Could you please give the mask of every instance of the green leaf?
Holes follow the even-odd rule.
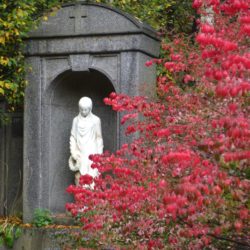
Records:
[[[8,247],[13,247],[14,243],[14,238],[13,227],[10,226],[6,228],[5,235],[5,242]]]
[[[7,246],[11,248],[13,247],[14,243],[14,237],[6,237],[5,240],[6,247]]]
[[[15,237],[16,239],[20,237],[22,233],[22,231],[20,227],[17,227],[15,231]]]
[[[0,236],[0,246],[3,246],[4,242],[4,240],[2,236]]]

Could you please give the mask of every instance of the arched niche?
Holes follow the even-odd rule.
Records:
[[[69,185],[74,183],[74,173],[69,170],[68,163],[68,159],[70,155],[69,148],[69,142],[70,134],[73,118],[78,115],[78,104],[80,97],[87,96],[91,98],[93,102],[93,113],[100,117],[102,125],[102,132],[104,143],[104,150],[114,151],[116,149],[117,139],[117,114],[108,106],[103,103],[103,99],[115,90],[111,81],[102,72],[92,69],[88,71],[83,71],[77,72],[67,71],[59,75],[51,84],[47,92],[50,93],[47,98],[48,103],[47,107],[50,114],[50,119],[48,139],[48,144],[50,149],[48,159],[50,178],[49,185],[49,207],[51,211],[56,213],[65,211],[65,203],[70,201],[71,197],[65,193],[65,190]]]

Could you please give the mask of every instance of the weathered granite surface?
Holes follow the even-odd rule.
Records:
[[[73,173],[68,169],[69,147],[68,140],[73,117],[78,114],[77,103],[81,96],[88,96],[93,100],[94,106],[93,112],[102,119],[102,130],[104,142],[104,149],[113,151],[127,140],[123,133],[123,129],[120,125],[120,117],[108,107],[104,105],[102,100],[112,91],[121,92],[131,95],[136,95],[153,92],[155,81],[155,68],[146,69],[145,62],[153,57],[157,57],[159,53],[159,41],[155,33],[151,28],[128,15],[115,9],[99,4],[80,3],[64,5],[55,16],[50,17],[47,22],[43,22],[37,30],[31,33],[26,42],[26,63],[32,67],[32,71],[27,76],[28,84],[25,95],[24,132],[24,168],[23,191],[23,215],[25,221],[31,221],[34,209],[38,207],[50,209],[54,213],[64,212],[65,203],[72,199],[65,191],[66,187],[74,182]]]

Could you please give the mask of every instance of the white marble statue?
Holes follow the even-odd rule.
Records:
[[[91,168],[92,161],[89,159],[89,155],[94,154],[101,154],[103,151],[103,142],[101,128],[101,123],[100,118],[92,113],[92,100],[87,97],[82,97],[79,102],[79,115],[74,118],[71,131],[70,142],[70,151],[71,155],[69,159],[69,167],[71,170],[76,172],[75,177],[75,181],[76,185],[79,185],[79,177],[86,174],[90,175],[95,178],[98,174],[98,170]]]

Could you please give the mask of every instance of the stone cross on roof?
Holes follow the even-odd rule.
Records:
[[[79,32],[80,32],[87,27],[87,22],[83,19],[87,18],[87,10],[86,6],[85,6],[78,4],[76,4],[72,12],[70,13],[69,17],[70,19],[74,19],[74,32],[78,33]]]

